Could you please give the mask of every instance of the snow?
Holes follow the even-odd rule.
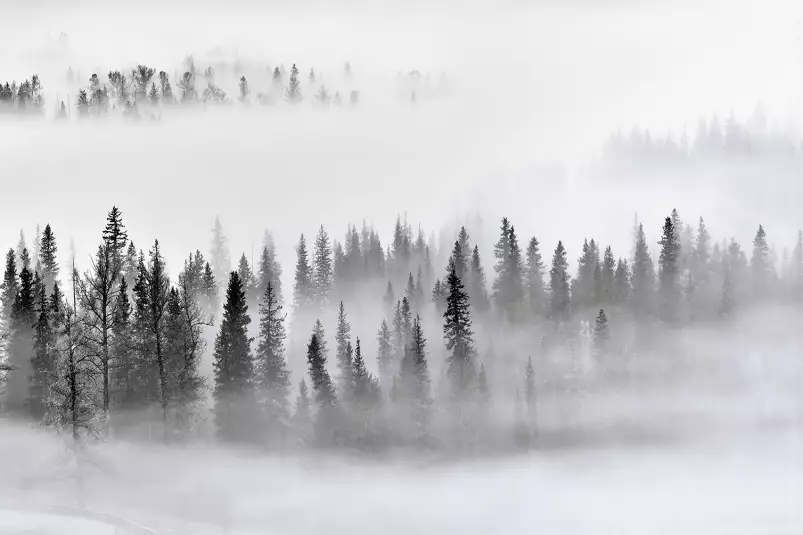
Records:
[[[0,535],[112,535],[116,533],[113,526],[89,520],[46,514],[23,511],[12,511],[0,509]]]

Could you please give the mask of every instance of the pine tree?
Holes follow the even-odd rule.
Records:
[[[242,76],[239,81],[238,90],[239,88],[239,100],[242,102],[246,102],[248,96],[251,92],[249,88],[248,82],[245,76]]]
[[[413,321],[410,344],[405,347],[405,353],[401,363],[399,375],[396,384],[396,390],[395,399],[400,403],[404,403],[408,430],[413,435],[418,443],[423,445],[430,442],[430,426],[432,401],[430,390],[430,379],[427,361],[426,348],[426,341],[421,324],[421,319],[418,314]]]
[[[285,92],[285,100],[291,104],[295,104],[303,100],[300,88],[300,83],[298,80],[298,76],[299,72],[295,64],[293,64],[288,85]]]
[[[596,285],[595,277],[598,272],[598,268],[600,264],[599,251],[595,240],[592,238],[590,242],[585,240],[582,249],[582,254],[578,261],[578,273],[571,286],[572,299],[577,307],[587,307],[592,305],[596,297],[595,293]]]
[[[549,312],[549,316],[554,320],[561,321],[567,319],[570,311],[570,287],[568,269],[568,262],[565,248],[560,240],[553,254],[552,265],[550,271],[549,296],[550,301]]]
[[[215,423],[220,437],[225,440],[236,441],[246,441],[254,439],[252,413],[254,370],[247,328],[250,322],[244,289],[237,272],[231,272],[227,289],[221,325],[215,341],[214,360],[214,370],[215,386],[214,392],[215,408]]]
[[[593,334],[593,346],[595,357],[598,359],[603,358],[609,350],[609,345],[610,335],[607,316],[604,310],[601,308],[597,316],[596,316]]]
[[[2,292],[0,295],[0,301],[2,304],[2,325],[6,327],[10,326],[14,301],[15,301],[19,286],[17,277],[16,256],[13,249],[10,248],[6,256],[6,261],[3,282],[0,288]]]
[[[54,281],[58,280],[59,264],[57,256],[57,247],[55,237],[49,224],[47,224],[41,238],[39,256],[38,260],[41,264],[42,269],[41,274],[46,291],[51,291]]]
[[[391,313],[396,302],[393,286],[391,281],[388,281],[387,287],[382,299],[386,310],[386,313],[390,314]]]
[[[5,408],[12,413],[20,413],[25,406],[28,398],[29,378],[32,372],[31,361],[34,355],[33,341],[34,327],[36,320],[36,299],[34,274],[30,268],[30,259],[26,247],[20,253],[21,268],[19,274],[19,287],[12,306],[11,321],[11,336],[9,341],[7,361],[12,368],[11,372],[7,375],[6,385]]]
[[[524,281],[525,297],[529,310],[534,317],[539,317],[545,312],[546,306],[546,291],[544,285],[544,267],[538,239],[534,237],[529,241],[526,253],[526,264],[524,270]]]
[[[258,290],[260,296],[264,296],[268,283],[271,283],[278,303],[284,303],[282,292],[281,277],[282,270],[281,266],[276,259],[275,247],[269,234],[266,234],[266,238],[260,258],[258,280]]]
[[[216,216],[214,227],[212,230],[212,235],[210,261],[215,280],[222,284],[224,281],[228,281],[231,268],[231,261],[227,239],[224,235],[220,219]]]
[[[158,398],[162,411],[165,440],[168,440],[168,411],[171,394],[171,369],[165,349],[166,345],[165,332],[165,314],[167,306],[170,283],[158,240],[155,240],[154,245],[149,253],[149,258],[145,275],[145,291],[147,295],[147,331],[152,344],[152,349],[158,375]]]
[[[256,307],[256,302],[260,296],[257,293],[258,284],[251,267],[244,253],[243,253],[238,263],[238,273],[245,292],[248,305],[252,307]]]
[[[750,265],[752,276],[752,289],[754,298],[761,300],[766,299],[771,289],[776,276],[772,257],[763,226],[759,225],[759,227],[753,242],[753,250]]]
[[[487,281],[484,269],[481,262],[478,246],[475,245],[471,254],[471,259],[469,267],[468,279],[469,283],[468,292],[470,300],[475,310],[480,313],[484,313],[490,309],[490,303],[487,291]],[[420,276],[420,267],[419,269],[419,278]]]
[[[290,384],[289,372],[284,355],[284,342],[286,335],[284,324],[286,315],[282,314],[282,307],[279,303],[271,282],[269,282],[260,305],[260,327],[259,342],[256,353],[255,366],[255,374],[261,402],[266,415],[269,434],[274,437],[284,437],[284,427],[289,416],[288,399]]]
[[[437,313],[440,314],[444,313],[446,302],[446,293],[447,289],[446,284],[442,283],[440,279],[437,279],[435,282],[432,293],[432,299],[435,304]]]
[[[373,444],[375,439],[374,420],[374,412],[381,399],[381,393],[378,381],[367,371],[363,357],[359,338],[357,338],[352,365],[352,375],[351,379],[352,391],[348,393],[351,401],[353,429],[352,434],[361,448]]]
[[[326,356],[322,353],[320,344],[317,335],[313,334],[307,347],[307,360],[312,387],[315,394],[315,400],[318,410],[316,421],[316,434],[320,443],[327,444],[336,439],[336,412],[337,398],[334,385],[326,368]]]
[[[330,239],[322,224],[315,240],[313,258],[314,282],[316,298],[318,304],[322,309],[326,307],[331,299],[333,278],[332,252],[330,245]]]
[[[605,304],[612,304],[614,301],[614,285],[615,273],[617,266],[616,260],[613,255],[612,249],[609,245],[604,252],[602,263],[600,266],[600,273],[597,278],[596,301]]]
[[[723,268],[721,302],[719,311],[721,316],[727,316],[731,314],[742,300],[744,293],[745,280],[747,277],[747,260],[738,243],[732,239],[723,258]]]
[[[631,279],[632,293],[631,302],[636,318],[644,319],[652,313],[653,307],[655,287],[655,272],[653,262],[651,258],[642,224],[638,224],[635,251],[632,267]]]
[[[448,290],[443,330],[447,349],[450,353],[447,358],[448,374],[451,380],[453,398],[459,402],[465,401],[476,377],[473,360],[475,352],[468,294],[464,290],[463,284],[452,265],[447,280]]]
[[[678,310],[680,299],[680,259],[681,249],[678,235],[671,218],[667,216],[663,229],[662,238],[659,242],[662,248],[659,258],[660,271],[659,276],[659,293],[661,301],[661,305],[659,310],[661,319],[665,322],[674,323],[678,321]]]
[[[500,312],[504,313],[510,320],[515,319],[518,307],[523,299],[523,267],[520,248],[515,233],[515,229],[509,222],[507,218],[503,218],[502,222],[500,239],[495,246],[495,255],[497,262],[495,269],[497,276],[493,286],[493,294]]]
[[[417,292],[416,291],[416,287],[414,279],[412,273],[409,273],[407,283],[405,290],[405,297],[413,308],[415,301]]]
[[[296,250],[297,254],[297,260],[295,272],[294,295],[294,305],[297,311],[306,311],[314,302],[314,296],[315,289],[312,269],[309,262],[304,235],[302,233]]]
[[[378,346],[377,363],[381,383],[383,387],[388,388],[392,376],[393,346],[392,334],[388,326],[387,321],[383,319],[380,328],[377,333],[377,342]]]
[[[37,319],[34,326],[33,339],[33,356],[31,364],[32,372],[28,400],[28,405],[32,418],[38,421],[44,417],[46,409],[46,403],[49,387],[56,372],[55,367],[54,349],[55,339],[52,327],[53,311],[47,295],[45,284],[39,283],[36,298],[36,312]]]
[[[612,297],[612,302],[618,305],[623,305],[629,301],[631,292],[630,283],[630,276],[629,267],[627,261],[620,258],[617,262],[616,270],[614,274]]]
[[[352,356],[350,351],[351,337],[351,327],[348,321],[343,302],[341,301],[339,307],[337,322],[336,337],[336,357],[338,373],[337,382],[341,399],[345,399],[352,389]]]
[[[454,264],[457,276],[463,281],[467,281],[468,265],[468,258],[459,240],[455,241],[450,259]],[[447,277],[449,268],[447,265]],[[465,231],[464,226],[461,231]]]

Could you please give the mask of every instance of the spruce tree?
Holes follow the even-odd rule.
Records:
[[[298,77],[299,72],[295,64],[293,64],[289,81],[284,97],[286,101],[292,104],[295,104],[299,102],[303,99],[300,88],[300,84]]]
[[[346,399],[348,395],[352,390],[352,356],[350,351],[351,337],[351,327],[348,321],[343,302],[341,301],[339,307],[336,332],[336,362],[338,371],[337,384],[340,394],[341,399]]]
[[[634,257],[631,269],[631,285],[632,289],[631,302],[634,314],[639,319],[645,319],[652,314],[653,309],[655,286],[655,272],[653,262],[650,254],[642,224],[638,224]]]
[[[256,351],[255,366],[256,383],[259,390],[259,396],[267,421],[269,435],[275,438],[284,436],[284,426],[289,416],[288,399],[290,384],[290,375],[284,355],[284,342],[286,335],[284,324],[286,315],[282,313],[282,308],[274,291],[272,283],[268,282],[263,298],[260,304],[260,329],[258,346]]]
[[[753,250],[750,262],[750,266],[752,277],[752,290],[754,298],[758,300],[763,300],[767,298],[774,282],[776,277],[773,259],[766,237],[763,227],[760,224],[753,242]]]
[[[600,263],[598,246],[592,237],[591,241],[585,240],[582,249],[582,254],[578,261],[578,269],[577,276],[572,282],[571,289],[572,299],[576,307],[582,308],[593,305],[596,297],[595,292],[596,286],[595,276],[598,272],[598,267]]]
[[[377,361],[379,376],[382,385],[386,390],[389,386],[393,373],[392,369],[393,355],[393,345],[392,334],[388,326],[387,321],[383,319],[380,327],[377,333],[377,342],[378,346]]]
[[[609,245],[604,252],[602,263],[600,267],[600,274],[597,281],[596,298],[597,302],[611,305],[614,301],[614,295],[615,291],[614,286],[615,273],[617,268],[617,262],[613,255],[612,249]]]
[[[314,244],[313,265],[314,275],[313,275],[316,300],[321,309],[325,308],[328,304],[332,294],[333,275],[332,254],[330,243],[330,239],[322,224],[321,225]]]
[[[275,247],[269,234],[266,234],[266,242],[263,246],[262,252],[260,257],[258,277],[258,291],[260,296],[264,296],[268,283],[271,283],[275,295],[278,303],[282,304],[284,301],[283,297],[281,279],[282,269],[276,258]]]
[[[252,307],[256,307],[256,302],[260,296],[257,293],[258,284],[251,267],[244,253],[243,253],[238,263],[238,273],[246,295],[247,304]]]
[[[553,255],[552,264],[550,271],[549,294],[549,315],[553,320],[562,321],[568,318],[570,307],[570,289],[567,254],[561,240],[559,241]]]
[[[605,313],[604,309],[601,308],[595,320],[595,324],[593,332],[593,348],[595,357],[598,359],[604,358],[609,350],[609,345],[610,335],[607,315]]]
[[[415,281],[413,277],[412,273],[409,273],[407,283],[405,290],[405,297],[410,303],[412,308],[414,305],[417,293],[416,288]]]
[[[630,272],[628,264],[626,260],[620,258],[617,262],[616,270],[614,274],[612,297],[612,302],[620,306],[625,304],[629,301],[631,292],[630,283]]]
[[[56,372],[55,367],[54,349],[55,341],[52,322],[53,311],[46,292],[45,284],[39,284],[38,294],[36,298],[36,312],[37,319],[34,326],[33,339],[33,356],[31,364],[32,372],[28,401],[28,405],[32,418],[37,421],[44,417],[46,409],[46,403],[49,387]]]
[[[660,242],[661,248],[659,259],[660,270],[659,275],[659,291],[660,301],[659,316],[665,323],[676,323],[678,319],[678,309],[680,301],[680,259],[681,249],[678,235],[673,224],[671,217],[666,217]]]
[[[312,269],[309,262],[304,235],[302,233],[296,250],[297,254],[297,261],[295,270],[294,295],[294,305],[297,311],[306,311],[314,302],[315,294],[314,296],[315,289]]]
[[[223,229],[219,218],[216,217],[214,226],[212,230],[212,237],[210,255],[210,262],[215,280],[222,284],[229,279],[229,273],[231,269],[231,259],[227,239],[223,233]]]
[[[393,286],[391,281],[388,281],[387,287],[382,299],[387,314],[391,313],[396,302]]]
[[[33,343],[34,325],[36,321],[36,299],[34,274],[30,269],[30,260],[27,248],[23,248],[20,254],[21,268],[19,274],[19,285],[12,307],[10,327],[11,334],[7,351],[7,363],[12,367],[6,378],[5,409],[12,413],[20,413],[26,405],[29,393],[29,378],[32,372],[31,361],[34,356]]]
[[[523,298],[523,266],[521,252],[514,228],[509,222],[507,218],[503,218],[502,222],[500,239],[495,246],[495,255],[497,262],[494,268],[498,276],[493,285],[493,293],[498,309],[510,320],[516,319],[517,310]]]
[[[155,240],[154,245],[150,251],[145,277],[147,300],[147,331],[152,344],[153,355],[158,375],[158,399],[161,407],[165,441],[168,439],[168,412],[171,395],[171,364],[166,353],[165,320],[165,314],[168,302],[170,283],[158,240]]]
[[[0,303],[2,303],[2,325],[9,328],[12,315],[13,306],[19,287],[17,276],[17,271],[16,256],[13,249],[9,249],[6,256],[6,260],[3,281],[0,287]]]
[[[545,269],[540,251],[540,245],[537,237],[530,238],[526,252],[526,263],[524,269],[524,289],[526,302],[530,312],[535,317],[539,317],[546,311],[546,290],[544,286],[544,277]]]
[[[478,246],[475,245],[471,253],[471,258],[469,266],[468,280],[469,282],[468,292],[470,300],[475,310],[480,313],[488,311],[490,307],[490,303],[487,291],[487,281],[484,269],[481,262]],[[419,278],[421,272],[419,267]]]
[[[248,441],[254,439],[254,424],[252,406],[254,401],[253,396],[254,370],[247,328],[251,320],[247,312],[246,298],[242,283],[236,271],[230,273],[221,325],[215,341],[214,356],[214,373],[215,383],[214,394],[215,406],[214,410],[218,436],[227,441]]]
[[[59,264],[57,254],[57,249],[56,240],[50,225],[47,224],[41,237],[39,256],[38,260],[41,264],[41,272],[42,280],[47,292],[52,291],[53,283],[57,280],[59,271]]]
[[[448,372],[451,382],[451,390],[453,398],[460,403],[466,400],[476,376],[473,359],[475,352],[468,294],[464,290],[463,283],[457,275],[453,263],[447,278],[448,292],[447,296],[443,330],[446,347],[449,352],[447,359]]]
[[[337,440],[336,433],[337,426],[336,415],[337,398],[334,385],[326,368],[326,358],[322,351],[317,335],[313,334],[307,347],[307,359],[312,388],[315,393],[315,401],[318,408],[316,422],[316,434],[320,444],[329,444]]]
[[[395,398],[397,403],[403,403],[406,423],[406,432],[412,434],[416,442],[422,445],[429,443],[432,400],[430,390],[430,379],[427,361],[426,348],[426,341],[421,324],[421,318],[418,314],[413,321],[410,344],[406,346],[397,381]]]

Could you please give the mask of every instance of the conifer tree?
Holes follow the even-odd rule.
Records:
[[[650,315],[653,309],[655,281],[655,272],[653,262],[650,254],[642,224],[639,224],[637,230],[635,250],[633,262],[631,269],[631,284],[632,288],[631,301],[632,307],[636,318],[644,319]]]
[[[229,279],[229,275],[231,268],[231,259],[228,245],[228,241],[223,232],[219,217],[216,217],[214,226],[212,230],[212,236],[210,258],[210,262],[215,280],[222,284]]]
[[[322,224],[315,241],[313,257],[314,283],[316,298],[318,304],[322,309],[326,307],[331,299],[332,291],[333,276],[332,253],[329,237]]]
[[[249,306],[256,307],[256,302],[260,296],[257,293],[258,284],[251,267],[244,253],[243,253],[238,263],[238,274],[246,295],[246,299]]]
[[[337,398],[334,385],[326,368],[326,357],[323,353],[317,335],[313,334],[307,347],[307,359],[312,388],[315,393],[315,401],[318,408],[316,422],[316,433],[319,443],[328,444],[337,440],[336,433],[336,414]]]
[[[631,289],[630,286],[630,276],[629,267],[627,261],[620,258],[617,262],[616,270],[614,274],[612,297],[612,302],[618,305],[622,305],[628,302],[630,298]]]
[[[753,242],[753,250],[750,262],[750,266],[752,275],[752,289],[754,298],[761,300],[766,299],[776,277],[774,264],[763,226],[759,225],[759,227]]]
[[[523,267],[521,254],[514,228],[509,222],[507,218],[503,218],[501,228],[501,236],[495,247],[495,255],[497,262],[494,268],[497,274],[497,278],[493,285],[493,294],[499,311],[506,315],[508,319],[514,319],[517,313],[517,308],[520,304],[523,297]]]
[[[37,421],[44,417],[46,409],[46,403],[49,387],[56,372],[55,368],[54,349],[55,340],[52,328],[53,311],[46,292],[45,284],[38,284],[38,294],[36,298],[36,312],[37,319],[34,326],[33,341],[33,356],[31,364],[32,373],[29,391],[28,405],[32,418]]]
[[[544,285],[544,277],[545,269],[540,251],[540,245],[537,237],[532,237],[529,242],[526,253],[526,262],[524,272],[524,285],[526,302],[530,311],[533,316],[538,317],[542,315],[546,309],[546,291]]]
[[[255,366],[256,382],[258,386],[260,399],[267,421],[269,434],[273,437],[284,436],[284,427],[289,416],[288,399],[290,384],[289,372],[284,355],[284,342],[286,335],[284,324],[286,315],[282,313],[282,308],[274,291],[272,283],[268,282],[260,307],[260,325],[259,342],[256,353]]]
[[[407,283],[405,290],[405,297],[413,308],[415,301],[417,292],[416,291],[416,287],[414,279],[412,273],[409,273]]]
[[[609,246],[605,248],[602,262],[600,266],[600,273],[597,278],[596,301],[601,303],[610,304],[614,302],[614,281],[617,264],[616,260],[613,255],[612,248]]]
[[[457,276],[465,283],[467,281],[468,265],[468,258],[464,251],[464,249],[459,240],[455,240],[450,259],[454,264]],[[447,277],[449,268],[447,265]],[[463,226],[462,231],[466,230]]]
[[[399,374],[396,384],[396,392],[395,399],[404,405],[408,430],[419,444],[424,445],[430,442],[430,426],[432,401],[430,390],[430,379],[427,361],[426,348],[426,341],[422,328],[420,314],[413,320],[410,344],[405,347],[405,353],[401,363]]]
[[[354,425],[353,434],[359,447],[370,446],[375,440],[374,419],[374,413],[381,399],[381,393],[378,380],[367,371],[359,338],[357,338],[352,363],[352,376],[351,380],[352,390],[349,394],[352,411],[352,421]]]
[[[577,276],[572,282],[571,288],[572,298],[576,307],[587,307],[593,305],[595,298],[595,275],[598,271],[598,267],[600,262],[599,255],[599,251],[595,241],[592,237],[591,241],[585,240],[582,249],[582,254],[578,261],[578,269]]]
[[[315,294],[314,296],[315,289],[312,269],[309,262],[305,239],[302,233],[296,250],[297,254],[297,261],[295,271],[294,296],[294,305],[297,311],[306,311],[314,302]]]
[[[295,104],[301,101],[303,98],[301,94],[300,85],[298,78],[299,71],[294,63],[293,65],[288,85],[285,92],[285,100],[291,104]]]
[[[480,313],[488,311],[490,307],[490,303],[487,291],[487,281],[484,269],[481,262],[478,246],[475,245],[471,253],[471,260],[469,266],[468,280],[469,282],[468,292],[470,300],[475,310]],[[419,267],[419,278],[421,272]]]
[[[468,294],[464,290],[463,283],[457,275],[453,264],[451,264],[447,281],[448,292],[446,302],[446,309],[444,313],[444,337],[449,354],[447,361],[453,399],[459,402],[465,401],[476,377],[473,360],[475,352]]]
[[[266,231],[259,265],[258,282],[258,290],[260,296],[264,296],[269,281],[273,287],[273,291],[276,296],[277,302],[281,304],[284,302],[281,278],[282,270],[281,266],[276,258],[275,246],[271,235]]]
[[[42,280],[47,292],[51,291],[55,280],[57,280],[59,271],[59,264],[57,256],[57,249],[56,240],[50,225],[47,224],[41,237],[39,256],[38,260],[41,264],[41,272]]]
[[[34,275],[30,268],[30,260],[27,248],[23,248],[20,254],[21,268],[19,274],[19,288],[12,306],[11,325],[11,336],[9,342],[7,362],[13,369],[7,376],[6,385],[5,408],[12,413],[20,413],[26,405],[29,393],[29,378],[32,372],[31,361],[34,355],[33,344],[34,325],[36,321],[36,299]]]
[[[377,363],[381,383],[386,390],[389,386],[392,375],[393,347],[392,334],[388,326],[387,321],[383,319],[380,327],[377,333],[377,342],[378,346]]]
[[[382,299],[386,310],[386,313],[389,314],[393,311],[393,308],[396,302],[393,286],[391,281],[388,281],[387,287]]]
[[[158,240],[154,240],[154,245],[149,253],[149,258],[145,274],[145,291],[147,295],[147,320],[146,327],[149,338],[152,343],[152,353],[158,375],[158,399],[161,406],[165,440],[168,440],[168,412],[171,395],[171,368],[166,351],[165,326],[165,313],[167,308],[170,285]]]
[[[609,350],[609,345],[610,335],[607,315],[603,309],[601,309],[596,317],[593,335],[593,346],[595,357],[598,359],[603,358]]]
[[[254,439],[254,427],[253,413],[250,408],[253,401],[253,383],[254,379],[253,364],[247,328],[251,320],[248,314],[246,298],[242,283],[237,272],[231,272],[227,289],[221,325],[215,341],[214,360],[214,370],[215,386],[214,392],[215,408],[215,423],[220,437],[225,440],[234,441],[248,441]]]
[[[553,254],[552,265],[550,271],[549,294],[549,315],[553,320],[560,321],[567,319],[570,311],[570,287],[568,269],[568,262],[565,248],[560,240]]]
[[[724,255],[723,262],[722,290],[721,294],[720,311],[720,315],[727,316],[734,312],[735,308],[740,304],[743,299],[745,282],[747,275],[747,260],[738,243],[732,239]]]
[[[352,390],[352,357],[350,349],[351,339],[351,327],[348,321],[343,302],[341,301],[339,307],[336,332],[336,357],[338,373],[337,381],[341,399],[345,399]]]
[[[680,255],[681,251],[679,237],[672,222],[671,217],[667,217],[664,224],[662,238],[659,242],[661,246],[661,252],[659,258],[660,271],[659,275],[660,317],[664,322],[673,323],[678,322],[678,308],[680,300],[680,288],[679,284],[680,272]]]
[[[10,326],[14,301],[15,301],[19,286],[17,277],[16,256],[13,249],[9,249],[7,253],[3,281],[2,286],[0,286],[0,301],[2,304],[2,325],[6,327]]]

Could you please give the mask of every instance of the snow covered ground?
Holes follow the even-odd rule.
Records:
[[[0,509],[0,535],[116,535],[114,526],[83,519],[23,511],[12,511]]]

